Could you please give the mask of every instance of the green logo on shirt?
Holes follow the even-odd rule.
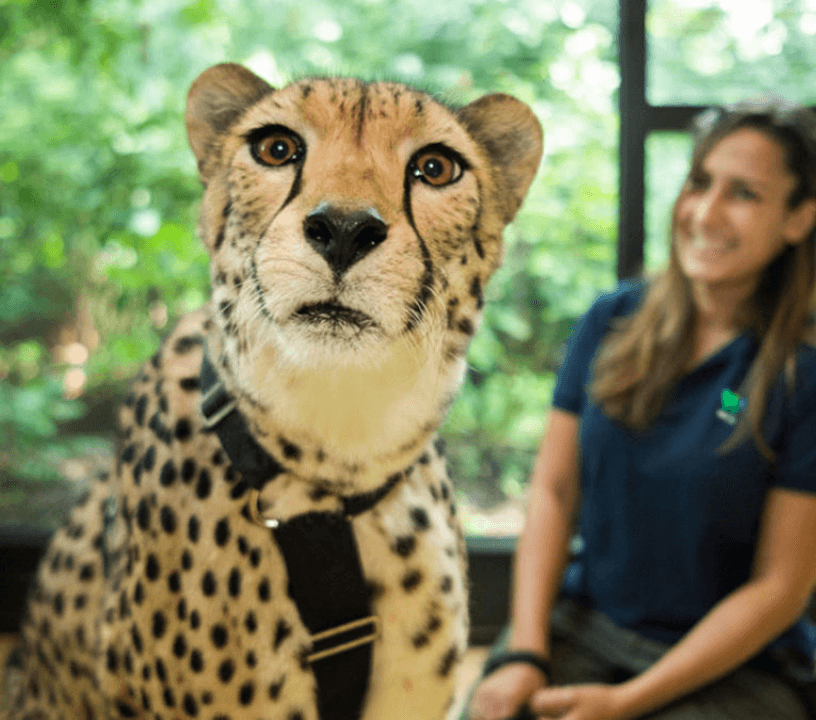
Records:
[[[736,416],[745,406],[745,399],[740,397],[739,395],[728,389],[724,389],[721,394],[721,407],[717,412],[718,417],[733,425],[736,423]]]

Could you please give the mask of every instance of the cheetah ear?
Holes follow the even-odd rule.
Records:
[[[515,98],[505,94],[497,93],[485,96],[458,110],[457,117],[471,135],[485,150],[495,169],[494,178],[500,190],[504,211],[504,222],[509,223],[517,212],[537,171],[543,153],[543,132],[539,121],[528,106]]]
[[[226,63],[214,66],[203,72],[193,83],[188,93],[185,119],[189,142],[198,162],[198,168],[202,181],[206,182],[212,167],[218,163],[217,153],[221,138],[248,107],[273,91],[272,87],[249,70],[237,64]]]

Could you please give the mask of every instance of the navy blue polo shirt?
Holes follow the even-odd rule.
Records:
[[[734,426],[723,417],[721,393],[725,388],[737,392],[759,348],[752,332],[746,331],[679,380],[656,423],[644,433],[632,430],[606,416],[586,394],[592,359],[613,318],[633,313],[645,295],[646,285],[642,282],[622,282],[615,291],[600,296],[576,326],[558,377],[552,405],[580,416],[580,444],[582,503],[580,524],[583,548],[565,576],[564,593],[606,614],[614,623],[665,643],[675,643],[721,599],[748,580],[764,501],[768,488],[777,486],[816,494],[816,348],[804,344],[798,351],[795,392],[788,397],[782,377],[770,393],[763,435],[777,454],[777,464],[769,469],[752,439],[726,455],[717,455],[714,450],[728,438]],[[779,639],[785,646],[791,642],[812,657],[816,641],[816,630],[804,620]]]

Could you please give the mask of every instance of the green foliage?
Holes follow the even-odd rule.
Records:
[[[81,402],[62,399],[62,384],[53,378],[34,378],[21,387],[0,380],[0,435],[4,440],[0,454],[0,480],[14,476],[18,479],[47,480],[53,481],[60,479],[55,466],[49,457],[49,445],[57,435],[59,422],[80,417],[85,410]]]
[[[171,3],[162,0],[0,0],[0,307],[0,472],[19,478],[54,476],[54,461],[77,442],[60,429],[66,421],[93,410],[95,393],[130,378],[180,315],[206,301],[209,286],[206,255],[194,234],[200,189],[183,128],[184,99],[191,80],[208,65],[227,60],[244,63],[276,85],[307,74],[345,73],[406,81],[438,94],[452,104],[464,104],[489,91],[514,93],[533,107],[545,127],[546,158],[521,214],[507,232],[506,262],[489,287],[485,322],[471,349],[468,382],[445,427],[460,487],[495,499],[520,493],[545,420],[560,350],[574,322],[599,290],[614,284],[617,120],[615,105],[618,76],[613,42],[617,7],[610,0],[552,3],[529,0],[493,4],[478,0],[351,0],[341,3],[318,0],[205,0]],[[65,399],[65,372],[80,366],[87,375],[81,402]],[[89,358],[77,364],[54,350],[73,341],[90,349]]]
[[[769,93],[776,93],[805,104],[813,104],[816,98],[811,80],[814,68],[813,51],[816,46],[816,7],[811,0],[749,0],[745,2],[691,2],[687,0],[651,0],[647,17],[649,37],[649,66],[647,96],[651,104],[683,104],[700,105],[730,102]]]

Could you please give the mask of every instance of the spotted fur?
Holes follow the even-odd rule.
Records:
[[[114,469],[97,483],[51,542],[34,585],[24,632],[21,690],[13,701],[11,720],[61,720],[84,718],[317,720],[314,679],[306,656],[311,640],[288,593],[285,567],[269,530],[249,519],[247,482],[233,469],[216,436],[202,427],[199,372],[205,347],[255,437],[284,470],[260,495],[264,515],[284,520],[308,511],[340,509],[342,496],[367,492],[396,477],[395,485],[374,508],[353,518],[352,525],[381,631],[373,647],[373,670],[362,720],[439,720],[450,706],[455,670],[468,642],[465,545],[437,431],[463,376],[466,347],[478,327],[487,282],[501,259],[501,231],[519,207],[541,157],[541,129],[527,106],[505,95],[490,95],[457,111],[403,85],[344,79],[306,79],[278,91],[237,65],[219,65],[197,78],[188,96],[187,128],[204,188],[199,232],[211,256],[212,298],[207,308],[184,317],[137,379],[120,412],[121,440]]]

